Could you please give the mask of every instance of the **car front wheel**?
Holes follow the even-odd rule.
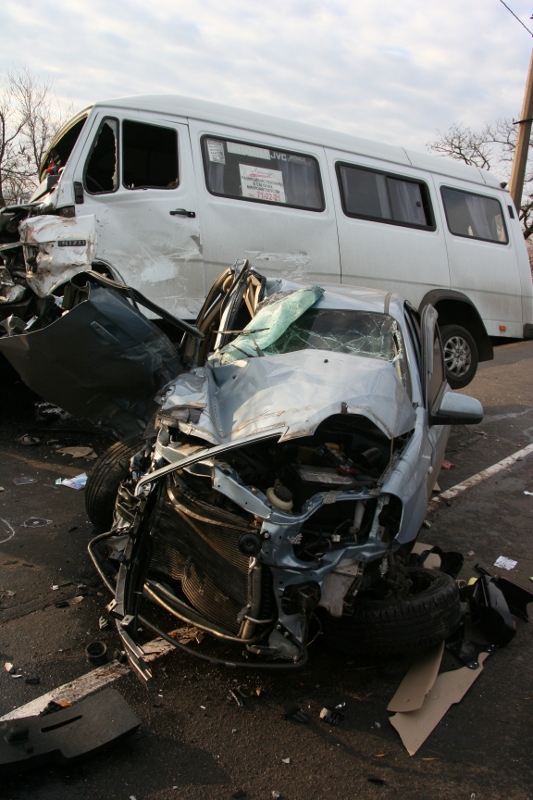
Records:
[[[127,475],[131,458],[142,448],[144,439],[137,436],[126,440],[116,442],[97,459],[87,481],[85,492],[85,506],[88,517],[97,532],[101,533],[109,531],[113,522],[113,514],[118,490],[121,483]]]
[[[473,379],[477,370],[478,362],[478,353],[476,343],[469,331],[458,325],[445,325],[441,329],[446,376],[448,382],[452,389],[458,389],[467,386]]]
[[[437,570],[422,568],[408,568],[407,573],[412,585],[409,595],[402,599],[378,599],[364,592],[357,596],[353,608],[353,614],[335,618],[325,613],[320,614],[325,643],[333,649],[348,655],[398,655],[435,645],[449,637],[459,627],[462,611],[458,587],[450,576]]]

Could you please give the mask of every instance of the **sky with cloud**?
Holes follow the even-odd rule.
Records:
[[[519,119],[533,39],[499,0],[453,0],[425,2],[418,0],[359,0],[224,0],[111,0],[0,0],[0,74],[23,64],[39,78],[51,78],[55,92],[76,111],[94,101],[132,94],[173,93],[208,99],[425,151],[426,143],[457,121],[475,128],[504,116]],[[508,0],[507,4],[531,31],[533,4],[522,0]]]

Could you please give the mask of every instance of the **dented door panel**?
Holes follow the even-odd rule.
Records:
[[[162,331],[126,300],[111,290],[91,285],[88,298],[43,329],[0,338],[0,350],[30,388],[46,400],[59,406],[75,416],[86,418],[111,432],[119,439],[143,432],[156,406],[153,398],[159,388],[181,371],[181,362],[173,345]]]

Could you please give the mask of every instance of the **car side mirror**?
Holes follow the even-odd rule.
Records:
[[[460,394],[456,394],[447,388],[442,395],[441,399],[436,409],[430,414],[430,425],[448,425],[477,424],[481,422],[483,418],[483,408],[480,402],[475,398]]]

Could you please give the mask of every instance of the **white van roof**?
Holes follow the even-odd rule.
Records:
[[[260,133],[265,133],[320,146],[324,145],[347,153],[368,156],[396,164],[402,164],[457,179],[498,188],[500,184],[497,178],[488,172],[445,157],[437,157],[335,131],[242,109],[235,108],[208,101],[176,95],[160,95],[156,94],[124,97],[95,103],[95,107],[113,107],[180,116],[208,122],[213,122],[235,127],[240,127]]]

